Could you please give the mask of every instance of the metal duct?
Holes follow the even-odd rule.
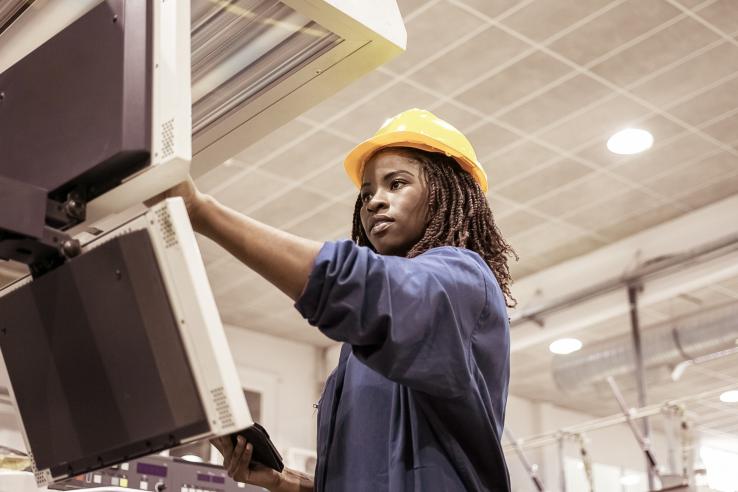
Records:
[[[733,303],[655,325],[641,333],[644,367],[651,368],[667,365],[672,365],[737,347],[738,341],[738,303]],[[616,376],[632,373],[635,369],[635,357],[631,336],[629,334],[610,339],[572,354],[553,356],[553,377],[559,387],[563,390],[572,392],[583,386],[603,379],[608,376]]]

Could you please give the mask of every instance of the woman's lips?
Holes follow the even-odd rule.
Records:
[[[378,221],[372,228],[371,233],[374,234],[378,234],[383,232],[388,229],[388,227],[393,223],[390,221]]]

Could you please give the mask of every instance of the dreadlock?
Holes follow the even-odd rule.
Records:
[[[405,147],[392,147],[391,151],[396,151],[420,163],[428,190],[428,198],[427,225],[423,236],[408,252],[407,257],[412,258],[432,248],[443,246],[463,247],[478,253],[489,267],[495,276],[506,299],[507,307],[514,307],[518,303],[511,295],[510,286],[512,282],[508,266],[508,258],[512,256],[518,261],[518,256],[502,236],[494,221],[493,216],[485,196],[476,180],[453,159],[442,154]],[[360,214],[363,204],[359,193],[354,209],[352,233],[352,238],[359,246],[366,246],[375,251],[367,236],[361,223]]]

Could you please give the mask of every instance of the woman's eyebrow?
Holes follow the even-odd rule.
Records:
[[[411,177],[416,177],[411,172],[403,170],[396,170],[390,172],[383,176],[382,180],[386,181],[399,174],[406,174]],[[361,190],[362,189],[372,184],[368,182],[364,182],[361,186]]]
[[[415,177],[411,172],[404,170],[396,170],[388,173],[383,177],[383,180],[387,180],[390,179],[399,174],[406,174],[411,177]]]

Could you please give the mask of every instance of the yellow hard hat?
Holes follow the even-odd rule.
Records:
[[[479,184],[483,192],[487,192],[488,184],[486,172],[478,161],[474,150],[470,142],[461,132],[451,125],[428,111],[415,108],[403,112],[387,120],[373,137],[356,146],[345,158],[344,165],[348,176],[357,187],[361,188],[363,169],[366,162],[378,149],[389,147],[410,147],[432,152],[440,152],[456,160],[462,168],[471,174]]]

